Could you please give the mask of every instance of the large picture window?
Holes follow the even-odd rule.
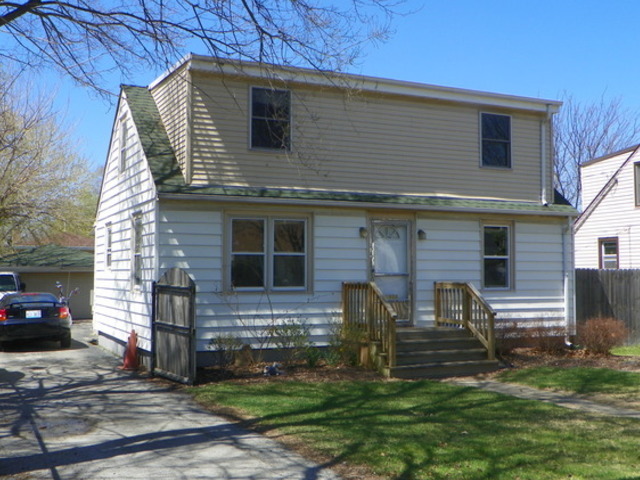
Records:
[[[506,115],[502,115],[487,113],[481,113],[481,128],[482,166],[511,168],[511,132],[510,117]]]
[[[307,219],[285,219],[269,217],[261,218],[231,218],[230,223],[231,236],[230,267],[230,281],[232,289],[302,290],[307,288]]]
[[[251,92],[251,148],[259,148],[279,150],[290,150],[290,143],[291,118],[290,92],[286,90],[252,87]]]
[[[483,264],[483,284],[484,288],[509,288],[511,284],[511,247],[510,230],[509,226],[492,225],[484,226],[483,251],[484,249]]]

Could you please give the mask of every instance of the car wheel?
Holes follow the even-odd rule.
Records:
[[[67,331],[60,339],[61,348],[69,348],[71,345],[71,332]]]

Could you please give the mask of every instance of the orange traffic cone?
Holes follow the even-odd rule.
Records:
[[[137,336],[136,331],[132,330],[127,343],[124,356],[124,362],[121,369],[126,370],[138,370],[137,344]]]

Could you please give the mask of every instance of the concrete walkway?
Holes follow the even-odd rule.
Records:
[[[557,405],[562,407],[601,415],[605,415],[619,417],[640,419],[640,411],[601,404],[572,395],[536,389],[531,387],[515,384],[504,383],[486,379],[478,378],[463,378],[459,379],[450,379],[446,382],[462,386],[478,388],[519,398],[540,401]]]
[[[42,345],[15,347],[0,352],[0,478],[19,479],[76,479],[98,480],[103,479],[144,480],[209,479],[251,480],[265,479],[337,480],[327,465],[316,465],[285,449],[276,442],[258,434],[247,431],[201,408],[187,395],[162,382],[143,380],[130,373],[118,371],[119,359],[89,344],[91,325],[73,326],[74,341],[70,350],[60,350],[57,344],[48,342]]]

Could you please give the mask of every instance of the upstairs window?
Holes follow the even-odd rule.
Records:
[[[119,164],[120,172],[122,172],[126,169],[127,165],[128,143],[129,131],[127,122],[126,117],[122,117],[120,121],[120,135]]]
[[[511,168],[511,134],[510,117],[506,115],[502,115],[487,113],[481,113],[481,130],[482,166],[507,168]]]
[[[618,237],[612,237],[610,238],[603,238],[599,239],[599,269],[619,269],[619,260]]]
[[[285,219],[284,218],[231,218],[230,286],[235,290],[304,290],[307,286],[307,219]]]
[[[483,245],[483,284],[484,288],[509,288],[511,283],[511,249],[510,228],[507,226],[492,226],[484,226]]]
[[[635,204],[636,206],[640,206],[640,162],[634,164],[634,180],[635,200]]]
[[[278,150],[290,150],[291,124],[291,111],[290,92],[286,90],[252,87],[251,92],[251,130],[250,134],[251,148]]]

